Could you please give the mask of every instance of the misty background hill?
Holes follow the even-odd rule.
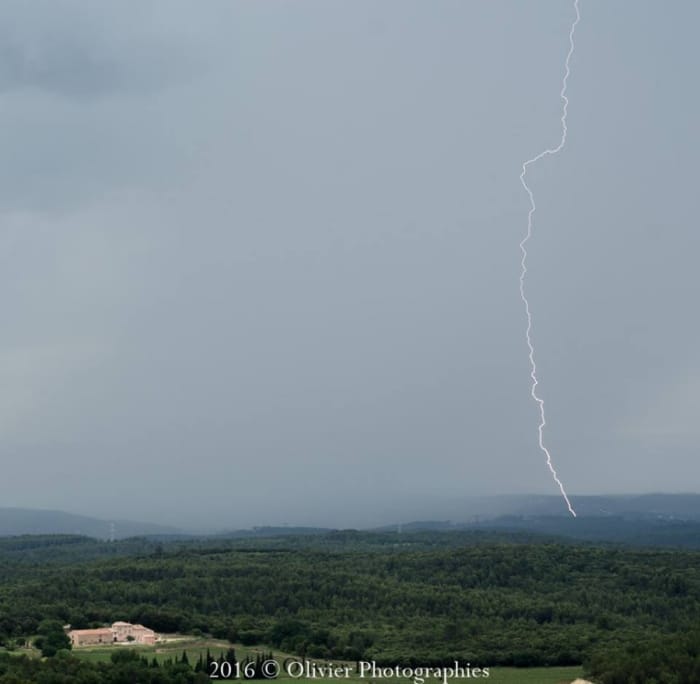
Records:
[[[166,535],[181,534],[182,530],[172,527],[162,525],[124,520],[108,520],[54,510],[45,510],[18,508],[0,508],[0,536],[64,534],[82,535],[99,539],[109,539],[113,531],[115,539],[149,535]]]
[[[700,520],[700,494],[686,493],[671,494],[665,493],[646,493],[648,494],[571,496],[570,499],[579,517],[597,516],[618,516],[636,518],[654,518],[663,517],[692,520]],[[551,495],[512,495],[468,499],[465,504],[464,515],[491,518],[507,515],[526,516],[560,516],[569,517],[560,497]]]
[[[376,530],[438,530],[471,527],[494,527],[538,532],[584,539],[607,539],[615,521],[613,539],[628,533],[635,537],[644,536],[644,530],[678,530],[681,523],[700,523],[700,494],[652,494],[604,496],[572,496],[571,500],[578,514],[577,520],[570,517],[558,496],[525,495],[477,497],[458,501],[436,502],[435,506],[421,506],[419,515],[397,519],[393,524],[368,526]],[[220,519],[208,529],[192,525],[185,528],[140,521],[101,518],[59,511],[21,508],[0,508],[0,536],[59,534],[82,535],[99,539],[121,539],[139,536],[162,537],[184,536],[259,537],[323,534],[340,526],[319,519],[316,526],[285,525],[244,528]]]

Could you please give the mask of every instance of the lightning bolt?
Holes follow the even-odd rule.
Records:
[[[529,358],[531,369],[531,396],[539,406],[540,420],[538,428],[539,446],[546,458],[546,464],[565,501],[569,511],[573,518],[577,515],[570,501],[563,484],[559,478],[553,464],[551,455],[543,440],[543,432],[546,425],[544,401],[537,393],[537,387],[539,383],[537,376],[537,369],[534,356],[535,352],[531,337],[532,329],[532,317],[528,300],[525,294],[525,277],[527,273],[527,254],[526,245],[532,236],[533,216],[536,210],[536,206],[533,193],[525,179],[529,167],[545,157],[554,155],[561,151],[566,144],[567,136],[567,118],[569,101],[566,95],[568,80],[570,73],[570,61],[574,51],[574,36],[576,27],[580,19],[579,0],[574,0],[575,18],[570,28],[569,37],[569,49],[565,62],[565,70],[560,95],[563,105],[561,119],[562,132],[560,142],[556,147],[545,149],[534,157],[525,161],[522,165],[522,171],[520,175],[520,181],[528,195],[530,202],[526,235],[520,243],[520,248],[522,253],[520,281],[520,295],[525,307],[527,317],[526,340],[529,351]]]

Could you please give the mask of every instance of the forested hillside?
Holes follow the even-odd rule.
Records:
[[[351,533],[344,541],[347,550],[294,549],[290,538],[276,540],[287,548],[232,548],[225,546],[155,544],[137,557],[118,557],[81,563],[19,564],[15,559],[4,562],[0,597],[0,634],[5,643],[35,633],[40,621],[50,618],[81,628],[117,620],[140,622],[160,632],[199,632],[245,644],[265,644],[311,658],[373,659],[385,664],[445,664],[457,658],[486,664],[523,666],[592,663],[600,672],[610,665],[609,657],[651,643],[680,643],[700,622],[700,554],[694,552],[640,551],[555,544],[486,543],[430,549],[392,543],[378,545],[371,550]],[[456,539],[436,534],[427,538]]]

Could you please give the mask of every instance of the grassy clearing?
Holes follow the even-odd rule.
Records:
[[[22,647],[18,647],[8,650],[5,648],[0,648],[0,653],[8,653],[14,656],[25,655],[32,658],[40,658],[41,654],[39,650],[34,648]]]
[[[494,684],[568,684],[583,675],[582,668],[578,666],[571,667],[531,668],[522,669],[520,668],[491,668],[488,681]]]
[[[160,662],[170,659],[180,659],[184,651],[192,665],[199,659],[200,654],[205,655],[208,648],[213,657],[218,657],[226,652],[232,645],[226,641],[189,637],[178,635],[170,635],[167,641],[159,643],[154,646],[128,646],[135,649],[150,660],[154,657]],[[582,675],[582,667],[527,668],[490,668],[490,675],[488,681],[494,684],[568,684]],[[84,647],[76,649],[72,652],[76,657],[91,661],[107,661],[116,650],[127,646],[102,646],[100,647]],[[262,652],[266,654],[272,651],[273,657],[281,663],[285,658],[300,659],[295,656],[265,647],[250,647],[234,644],[238,660],[243,660],[248,656],[254,659],[256,654]],[[278,679],[286,684],[340,684],[344,680],[325,678],[292,678],[283,674]],[[381,680],[360,679],[354,672],[354,663],[348,663],[353,669],[352,675],[348,681],[356,683],[363,682],[380,684]],[[411,680],[401,679],[386,680],[385,684],[413,684]],[[439,684],[438,680],[426,680],[426,684]],[[452,680],[455,684],[462,680]],[[334,661],[338,665],[346,664]]]
[[[490,675],[487,679],[483,678],[477,679],[455,679],[449,680],[450,684],[456,684],[479,681],[495,684],[569,684],[583,675],[582,668],[578,666],[573,667],[511,668],[500,667],[496,668],[490,668]],[[336,684],[349,680],[327,679],[293,679],[285,677],[279,677],[286,684],[293,682],[300,684]],[[382,682],[386,684],[413,684],[412,680],[404,679],[379,680],[361,679],[353,677],[348,681],[378,684]],[[441,680],[427,678],[425,684],[441,684]]]
[[[153,646],[147,646],[132,644],[121,644],[117,645],[80,647],[72,650],[72,654],[81,659],[93,662],[108,661],[116,650],[127,648],[135,650],[150,660],[154,657],[160,662],[170,659],[180,659],[184,650],[189,660],[193,665],[198,659],[201,653],[205,655],[208,648],[213,657],[217,658],[228,650],[232,646],[226,641],[188,637],[184,637],[173,635],[166,641],[158,643]],[[245,658],[246,649],[236,648],[238,658]]]

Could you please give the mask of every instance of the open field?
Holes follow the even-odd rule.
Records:
[[[488,681],[494,684],[567,684],[582,676],[582,667],[569,667],[533,668],[491,668]]]
[[[229,648],[233,647],[240,662],[248,656],[254,659],[257,653],[267,654],[271,652],[276,660],[281,663],[288,657],[298,661],[300,658],[266,646],[252,647],[236,644],[232,645],[225,641],[176,635],[170,635],[167,640],[154,646],[142,646],[126,645],[77,648],[72,652],[75,656],[92,662],[107,661],[115,651],[126,647],[133,648],[149,660],[155,657],[161,663],[169,659],[180,659],[184,650],[192,665],[209,650],[212,656],[216,658],[225,653]],[[490,676],[487,681],[497,684],[567,684],[582,676],[582,667],[512,668],[502,667],[490,668]],[[302,684],[324,684],[328,682],[338,683],[338,679],[318,678],[294,678],[281,674],[279,681]],[[367,682],[376,680],[366,678],[362,680],[355,672],[355,664],[333,660],[336,665],[348,665],[354,669],[347,681],[354,682]],[[407,684],[412,680],[402,679],[392,679],[393,684]],[[326,664],[322,659],[315,659],[320,664]]]
[[[154,657],[160,662],[170,659],[180,659],[184,650],[190,662],[195,663],[201,654],[205,656],[208,648],[214,659],[225,653],[233,646],[228,642],[220,640],[191,637],[180,635],[170,635],[166,641],[158,643],[154,646],[145,646],[130,644],[125,644],[77,648],[72,650],[72,654],[79,658],[93,662],[109,661],[115,651],[126,648],[132,649],[150,660]],[[247,653],[255,654],[257,650],[234,645],[238,659],[243,660]]]
[[[509,668],[499,667],[490,669],[490,675],[488,679],[482,679],[478,681],[487,681],[493,684],[569,684],[582,675],[582,667],[527,668]],[[280,681],[290,682],[294,681],[300,684],[321,684],[338,683],[338,679],[294,679],[281,677]],[[345,681],[364,682],[376,684],[379,680],[391,684],[409,684],[412,680],[405,679],[375,680],[353,678]],[[454,684],[465,682],[477,681],[470,679],[451,679],[449,683]],[[426,680],[426,684],[440,684],[441,680]]]

